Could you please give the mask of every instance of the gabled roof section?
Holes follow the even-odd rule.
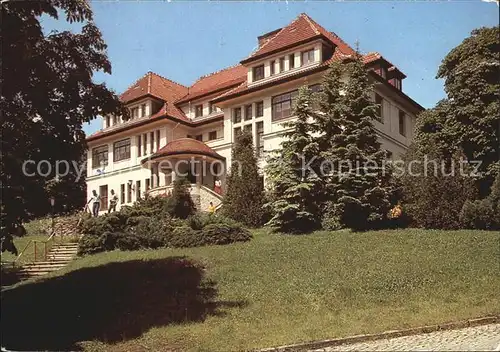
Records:
[[[239,64],[201,77],[191,86],[187,89],[186,93],[176,101],[176,104],[181,104],[204,96],[210,94],[234,87],[235,86],[246,80],[247,74],[247,68]]]
[[[191,138],[178,138],[180,139],[173,140],[168,143],[152,155],[140,161],[142,165],[148,162],[156,159],[173,157],[192,156],[202,156],[220,160],[225,160],[225,158],[213,150],[213,149],[202,142]]]
[[[123,93],[120,96],[120,100],[125,103],[133,101],[146,96],[152,96],[161,100],[173,102],[187,93],[188,88],[180,84],[170,80],[150,71],[138,80]]]
[[[354,50],[350,47],[335,34],[328,31],[314,21],[307,14],[302,13],[293,21],[270,38],[248,57],[240,62],[244,64],[279,51],[317,38],[324,38],[336,46],[345,54],[354,54]]]
[[[309,74],[327,69],[332,62],[341,62],[355,58],[356,53],[353,49],[352,54],[345,54],[337,47],[331,58],[325,61],[318,66],[314,66],[307,70],[294,73],[287,75],[280,79],[270,81],[267,85],[275,85],[301,77]],[[244,81],[237,86],[225,92],[214,98],[214,102],[218,102],[261,89],[265,87],[266,84],[252,87],[249,87],[247,81]],[[389,70],[396,70],[398,69],[382,57],[382,55],[376,52],[372,52],[362,56],[362,60],[364,64],[369,64],[380,59],[387,61],[390,66]]]

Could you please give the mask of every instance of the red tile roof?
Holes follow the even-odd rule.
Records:
[[[247,74],[247,68],[239,64],[238,65],[227,68],[201,77],[190,87],[185,95],[176,101],[177,104],[192,100],[217,91],[228,89],[237,85],[246,80]]]
[[[337,46],[343,54],[354,54],[354,50],[336,35],[326,30],[309,17],[306,13],[302,13],[293,21],[270,38],[246,59],[242,60],[242,63],[248,62],[302,42],[321,37],[323,37]]]
[[[202,76],[189,87],[179,84],[150,71],[126,90],[120,97],[123,102],[127,103],[149,95],[161,100],[165,103],[162,108],[148,119],[171,118],[182,121],[188,125],[192,123],[178,106],[189,101],[213,94],[220,94],[213,100],[220,101],[224,98],[242,94],[259,88],[253,87],[249,88],[247,84],[247,67],[239,64],[211,74]],[[313,67],[306,71],[299,71],[283,79],[289,79],[307,72],[324,69],[332,62],[346,59],[355,55],[355,51],[334,33],[328,31],[313,20],[306,14],[302,13],[288,25],[278,30],[273,31],[259,37],[262,43],[257,50],[241,62],[245,63],[298,44],[319,38],[329,41],[336,47],[331,58],[317,66]],[[363,56],[363,61],[368,64],[380,59],[385,60],[389,65],[391,69],[398,69],[379,54],[374,51]],[[88,137],[88,139],[95,139],[122,130],[121,126],[111,130],[100,131]],[[146,123],[144,119],[129,121],[123,125],[123,130],[137,125]]]
[[[283,77],[283,80],[287,80],[292,79],[296,76],[300,76],[307,72],[308,73],[311,71],[316,71],[326,69],[332,62],[345,60],[349,58],[354,57],[355,51],[351,54],[345,54],[337,48],[334,53],[330,59],[326,60],[318,66],[313,66],[306,70],[297,71],[297,72]],[[244,94],[248,91],[253,91],[251,90],[257,89],[258,86],[249,87],[246,80],[238,86],[223,93],[215,98],[213,99],[216,101],[222,101],[226,98]],[[373,52],[362,57],[363,62],[367,64],[376,60],[383,57],[379,53]],[[280,82],[272,81],[275,84]]]
[[[217,153],[211,148],[204,143],[200,141],[190,138],[181,138],[172,141],[166,144],[166,145],[149,157],[142,160],[141,163],[142,164],[148,161],[164,157],[172,156],[189,155],[205,156],[210,157],[215,159],[224,160],[225,158]]]
[[[120,100],[126,103],[142,97],[146,95],[151,95],[165,101],[173,101],[187,94],[188,88],[182,85],[150,71],[138,80],[123,93],[120,96]]]

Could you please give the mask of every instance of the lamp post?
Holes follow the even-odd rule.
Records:
[[[52,229],[51,232],[51,236],[54,232],[54,211],[55,199],[54,197],[50,197],[51,211],[51,225]]]

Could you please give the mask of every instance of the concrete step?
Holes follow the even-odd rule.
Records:
[[[56,265],[44,266],[28,267],[24,267],[20,270],[25,271],[45,271],[56,270],[62,268],[66,266],[66,264],[62,264],[64,265]]]
[[[67,260],[54,260],[52,261],[40,261],[28,263],[23,264],[23,267],[28,266],[46,265],[59,264],[64,264],[68,262]]]
[[[56,249],[52,250],[52,249],[48,252],[61,253],[59,252],[64,253],[77,253],[77,250],[71,249]]]
[[[50,253],[46,256],[49,257],[57,257],[68,258],[72,258],[76,256],[76,254],[72,253]]]

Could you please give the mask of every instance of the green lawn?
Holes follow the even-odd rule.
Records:
[[[258,348],[438,323],[500,313],[500,298],[497,291],[500,286],[500,232],[402,230],[355,233],[344,231],[331,233],[319,232],[304,236],[288,236],[271,234],[259,229],[252,242],[199,248],[125,252],[115,251],[82,258],[63,271],[46,279],[19,285],[2,293],[2,327],[4,345],[11,349],[51,349],[68,350],[80,345],[90,351],[150,351],[164,350],[230,351]]]
[[[38,241],[43,241],[47,239],[49,235],[45,230],[45,229],[50,227],[50,218],[43,218],[36,220],[32,221],[24,225],[26,231],[26,235],[22,237],[14,237],[14,243],[19,253],[20,253],[31,240]],[[22,262],[30,262],[34,260],[34,246],[30,245],[21,257],[19,261]],[[11,262],[15,260],[16,256],[9,252],[2,252],[1,255],[1,262]],[[37,248],[38,254],[37,256],[40,260],[40,256],[43,252],[44,248],[42,244],[38,244]]]

